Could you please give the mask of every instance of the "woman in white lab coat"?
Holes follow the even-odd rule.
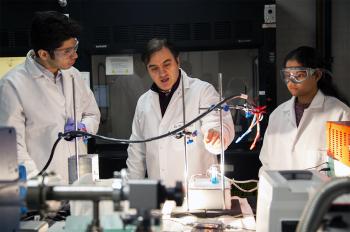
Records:
[[[131,140],[136,140],[154,137],[175,130],[183,125],[183,86],[184,88],[184,98],[186,117],[186,123],[197,117],[202,111],[198,108],[205,108],[217,103],[219,100],[219,96],[212,85],[208,83],[195,78],[190,78],[179,66],[178,52],[176,53],[166,40],[162,40],[154,39],[149,42],[150,47],[149,58],[143,59],[146,65],[148,71],[154,83],[151,89],[142,95],[138,101],[133,122]],[[185,168],[184,143],[184,138],[178,139],[174,137],[167,137],[162,139],[146,143],[136,144],[130,144],[128,150],[128,155],[127,164],[129,172],[129,178],[145,178],[146,169],[149,178],[162,180],[164,184],[169,186],[174,185],[176,181],[184,181]],[[218,146],[220,126],[218,112],[212,112],[186,129],[191,132],[197,131],[197,136],[193,137],[193,142],[187,145],[188,165],[188,175],[199,174],[206,174],[207,169],[213,164],[217,164],[217,159],[216,155],[221,151],[213,149],[214,155],[207,150]],[[224,131],[225,149],[232,142],[234,135],[234,128],[232,118],[230,112],[224,112]],[[168,105],[161,103],[168,97]]]
[[[303,46],[291,51],[286,57],[284,63],[284,67],[281,71],[281,76],[293,98],[279,106],[271,113],[267,129],[264,136],[263,146],[260,153],[260,159],[263,165],[260,171],[265,170],[280,170],[326,168],[328,160],[326,146],[326,121],[343,121],[350,120],[350,110],[348,106],[339,100],[339,96],[335,88],[332,83],[332,78],[327,71],[323,69],[323,62],[316,50],[310,47]]]
[[[84,82],[79,71],[72,66],[78,57],[76,51],[78,42],[75,37],[77,33],[77,25],[65,16],[57,12],[39,12],[33,21],[32,30],[32,41],[33,50],[28,52],[25,62],[15,67],[2,78],[0,85],[0,125],[12,126],[16,129],[17,139],[18,161],[25,165],[29,179],[39,173],[43,168],[49,158],[52,147],[57,138],[59,132],[64,132],[68,119],[74,118],[73,99],[73,80],[75,85],[77,121],[84,126],[89,133],[96,133],[99,125],[100,113],[92,92]],[[75,154],[74,142],[61,141],[57,147],[52,161],[47,170],[53,171],[61,177],[64,183],[68,183],[68,157]],[[80,154],[86,153],[86,146],[80,140]],[[50,48],[55,45],[59,47]]]

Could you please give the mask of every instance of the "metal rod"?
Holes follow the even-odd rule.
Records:
[[[72,77],[72,81],[73,99],[73,110],[74,124],[74,128],[76,132],[78,129],[77,115],[76,108],[76,103],[75,84],[73,76]],[[79,146],[78,141],[79,143],[79,139],[77,136],[75,139],[75,151],[76,169],[76,176],[78,181],[79,179],[79,174],[80,170],[79,161]]]
[[[236,109],[241,110],[246,108],[248,108],[243,106],[237,105],[228,105],[228,109],[232,110],[230,109]],[[207,110],[211,108],[209,107],[201,107],[198,109],[203,110]],[[215,111],[221,110],[219,109],[215,109]]]
[[[188,193],[189,189],[188,172],[188,162],[187,149],[187,145],[186,136],[184,136],[184,149],[185,167],[185,171],[184,175],[185,179],[186,199],[187,211],[189,211],[189,197],[188,199],[189,194]],[[184,79],[181,74],[182,81],[181,79],[182,87],[182,97],[183,123],[185,126],[186,122],[186,117],[185,112],[186,114],[185,102],[185,98],[184,83]]]
[[[54,186],[52,187],[48,187],[47,194],[48,192],[47,199],[50,200],[105,200],[113,200],[113,198],[117,197],[117,196],[120,191],[120,190],[115,191],[112,187],[96,186]]]
[[[87,231],[90,232],[103,232],[103,228],[100,226],[99,211],[99,201],[93,201],[93,218],[90,225],[88,225]]]
[[[224,142],[223,133],[224,135],[223,126],[223,109],[221,109],[220,112],[220,132],[221,150],[221,161],[220,168],[222,173],[221,178],[222,195],[223,199],[222,198],[223,205],[223,209],[226,209],[225,200],[225,186],[224,165],[225,161],[224,148]],[[222,73],[218,73],[218,85],[220,98],[219,101],[222,101],[223,97],[222,75]]]

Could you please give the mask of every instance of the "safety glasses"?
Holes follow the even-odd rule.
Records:
[[[74,47],[67,48],[63,49],[56,49],[54,50],[54,54],[57,56],[66,58],[71,56],[75,53],[76,53],[78,49],[79,42],[80,41],[76,40],[76,45],[75,43]]]
[[[316,69],[303,67],[292,67],[288,68],[285,68],[280,71],[281,77],[283,81],[287,84],[291,81],[293,83],[298,84],[303,82],[312,76],[316,71]]]

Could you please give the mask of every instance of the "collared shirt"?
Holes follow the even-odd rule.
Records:
[[[38,58],[34,56],[33,58],[35,62],[34,63],[37,68],[43,73],[44,77],[50,80],[56,85],[60,92],[64,95],[63,86],[63,76],[61,70],[58,70],[58,72],[56,76],[42,65],[38,62]]]
[[[178,87],[180,82],[181,76],[181,72],[179,72],[179,76],[177,80],[172,88],[169,92],[165,92],[160,90],[155,83],[153,83],[150,89],[155,92],[159,94],[159,101],[162,115],[163,117],[165,113],[171,99],[174,93]]]

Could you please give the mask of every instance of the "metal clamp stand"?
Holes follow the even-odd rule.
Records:
[[[223,126],[223,114],[222,110],[224,109],[220,109],[220,133],[221,151],[221,158],[220,162],[221,176],[222,197],[223,197],[222,201],[223,203],[223,207],[224,211],[226,209],[225,200],[225,180],[224,169],[225,159],[224,146],[224,142],[223,133],[224,135]],[[223,100],[223,96],[222,77],[222,73],[218,73],[218,86],[220,98],[219,101],[221,101]]]
[[[138,224],[136,229],[135,232],[152,232],[152,228],[151,217],[150,210],[144,210],[141,215],[138,219]]]
[[[88,225],[87,230],[89,232],[103,232],[103,229],[100,224],[99,215],[99,200],[94,200],[93,203],[93,217],[91,222],[92,223]]]
[[[184,136],[184,149],[185,167],[185,175],[184,173],[185,178],[186,202],[187,207],[187,211],[189,211],[189,195],[188,193],[189,189],[188,172],[188,162],[187,145],[186,136]],[[182,77],[181,76],[182,80],[181,79],[182,87],[182,97],[183,115],[183,123],[185,126],[186,122],[186,116],[185,99],[184,82]]]
[[[224,210],[226,209],[225,200],[225,178],[224,176],[225,170],[224,166],[225,162],[224,145],[224,141],[223,134],[224,134],[223,127],[223,115],[222,110],[223,110],[221,106],[220,113],[220,133],[221,151],[220,155],[221,157],[220,168],[222,175],[221,173],[222,178],[221,185],[222,191],[222,195],[223,199],[222,200],[223,204],[223,208]],[[223,96],[222,77],[222,73],[218,73],[218,87],[219,97],[219,101],[221,101],[223,100]],[[198,108],[201,110],[206,110],[209,108]],[[229,109],[236,109],[233,107],[229,107]]]
[[[77,115],[76,108],[76,103],[75,84],[73,76],[72,75],[72,80],[73,98],[73,110],[74,124],[74,128],[76,132],[78,129]],[[76,137],[75,140],[75,155],[76,163],[75,161],[76,167],[76,175],[78,181],[79,179],[79,168],[80,170],[79,161],[79,150],[78,137]]]

